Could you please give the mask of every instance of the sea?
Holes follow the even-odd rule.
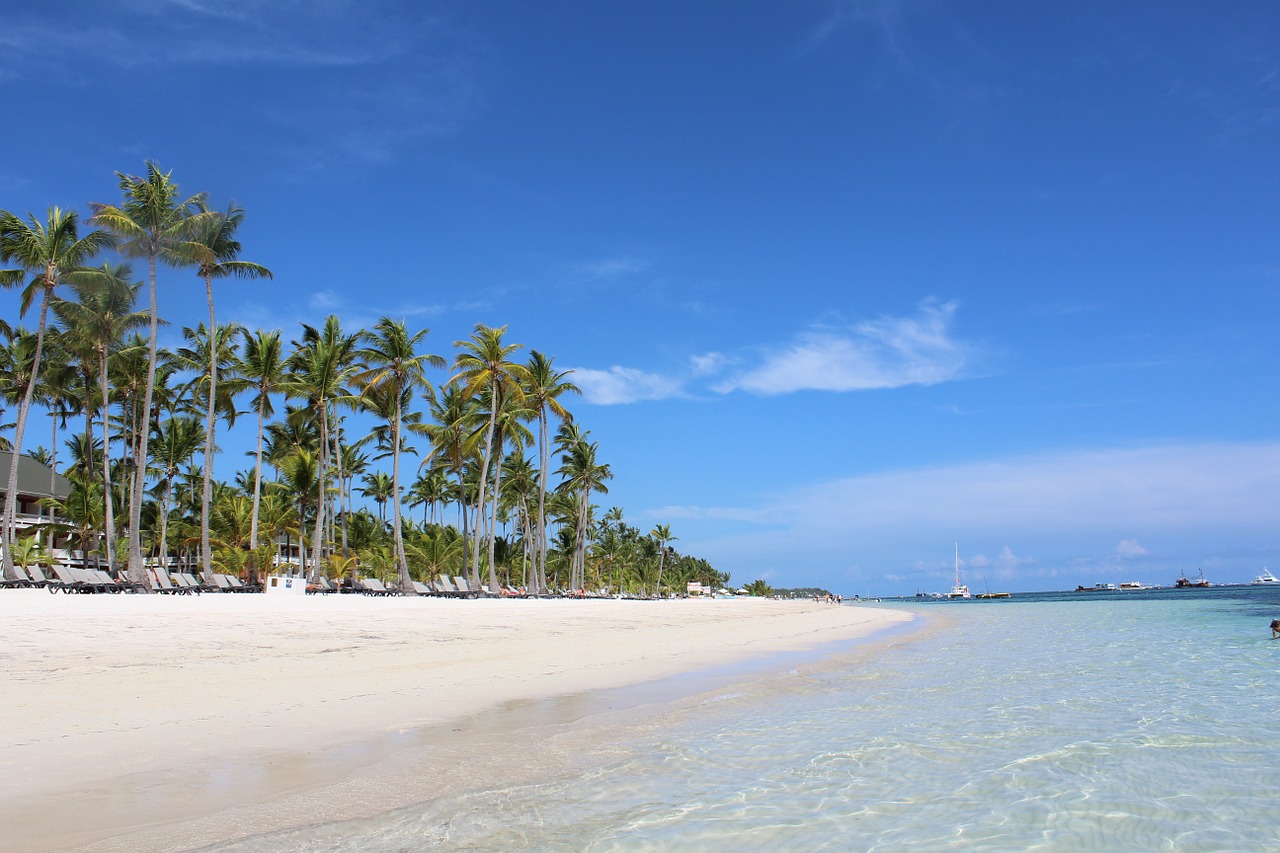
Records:
[[[212,850],[385,851],[960,851],[1280,851],[1280,640],[1272,640],[1269,623],[1280,616],[1280,588],[1238,586],[1207,589],[1015,594],[1009,599],[934,602],[909,599],[843,606],[907,609],[916,617],[909,626],[860,642],[789,656],[539,708],[507,708],[503,714],[536,717],[537,724],[497,741],[492,750],[519,763],[541,754],[540,770],[500,784],[448,785],[431,799],[373,817],[315,825],[208,848]]]

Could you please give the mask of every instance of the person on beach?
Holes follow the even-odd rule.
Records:
[[[1272,631],[1272,638],[1275,639],[1280,635],[1280,619],[1276,619],[1271,622],[1270,627]]]

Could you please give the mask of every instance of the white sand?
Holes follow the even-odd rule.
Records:
[[[908,614],[849,606],[737,599],[655,602],[532,600],[470,601],[337,595],[302,597],[251,595],[160,596],[51,594],[40,590],[0,590],[0,824],[4,850],[102,849],[181,849],[181,834],[153,831],[219,815],[303,791],[338,785],[355,769],[379,758],[369,742],[456,719],[507,703],[634,684],[779,651],[796,650],[863,636],[911,618]],[[307,820],[259,816],[226,828],[224,838]]]

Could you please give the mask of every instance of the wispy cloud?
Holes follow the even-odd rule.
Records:
[[[573,382],[581,389],[584,399],[595,404],[604,405],[626,404],[640,401],[664,399],[682,395],[682,383],[677,379],[640,370],[618,366],[613,366],[606,370],[599,370],[587,368],[574,368],[572,375]]]
[[[0,38],[0,75],[77,87],[135,86],[142,71],[161,82],[156,98],[165,99],[164,87],[178,84],[222,98],[243,72],[254,73],[253,86],[234,90],[240,126],[274,126],[272,147],[262,154],[281,160],[280,174],[298,180],[324,176],[334,165],[385,161],[417,140],[453,134],[479,112],[483,101],[480,69],[487,53],[484,44],[446,18],[428,13],[413,5],[380,5],[376,14],[354,0],[214,3],[197,0],[134,0],[109,9],[88,7],[72,20],[51,22],[52,16],[35,7],[7,16]]]
[[[815,574],[845,566],[852,558],[882,574],[920,561],[922,547],[940,553],[935,561],[916,566],[937,573],[948,567],[951,542],[1001,548],[1000,556],[983,564],[1001,570],[1000,577],[1057,577],[1151,561],[1154,553],[1214,553],[1247,544],[1274,548],[1274,496],[1280,488],[1280,443],[1204,443],[1117,449],[1075,450],[924,469],[895,471],[829,480],[736,506],[663,508],[664,516],[681,520],[686,542],[691,540],[718,565],[770,563],[812,566]]]
[[[1124,539],[1119,542],[1116,547],[1116,553],[1121,557],[1128,558],[1139,557],[1147,555],[1148,551],[1138,543],[1137,539]]]
[[[930,385],[961,378],[977,353],[976,348],[955,339],[950,328],[957,306],[955,302],[939,303],[928,300],[913,317],[888,317],[860,323],[850,328],[808,331],[790,345],[766,353],[763,362],[720,383],[715,390],[725,393],[738,389],[766,396],[811,389],[840,392],[901,387],[908,385]]]
[[[800,333],[791,343],[748,348],[734,353],[710,352],[691,355],[686,365],[664,372],[617,366],[604,371],[578,368],[576,376],[587,376],[593,391],[584,386],[586,400],[599,404],[628,403],[678,396],[698,397],[725,395],[738,391],[767,396],[810,390],[838,393],[934,384],[969,377],[985,353],[980,346],[957,339],[951,329],[957,303],[926,300],[914,316],[884,317],[842,327],[825,326]]]

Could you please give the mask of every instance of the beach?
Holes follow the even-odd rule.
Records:
[[[449,786],[484,784],[486,774],[536,773],[537,768],[484,748],[504,735],[491,729],[470,742],[456,722],[496,709],[645,683],[767,656],[859,639],[911,619],[899,611],[753,599],[643,601],[378,599],[359,596],[206,595],[202,596],[52,595],[40,590],[6,590],[0,596],[4,737],[0,744],[0,815],[8,850],[177,850],[313,823],[367,815],[430,797],[434,780],[420,773],[380,787],[376,780],[405,772],[401,758],[428,741],[444,747]],[[356,776],[360,789],[343,789]]]

